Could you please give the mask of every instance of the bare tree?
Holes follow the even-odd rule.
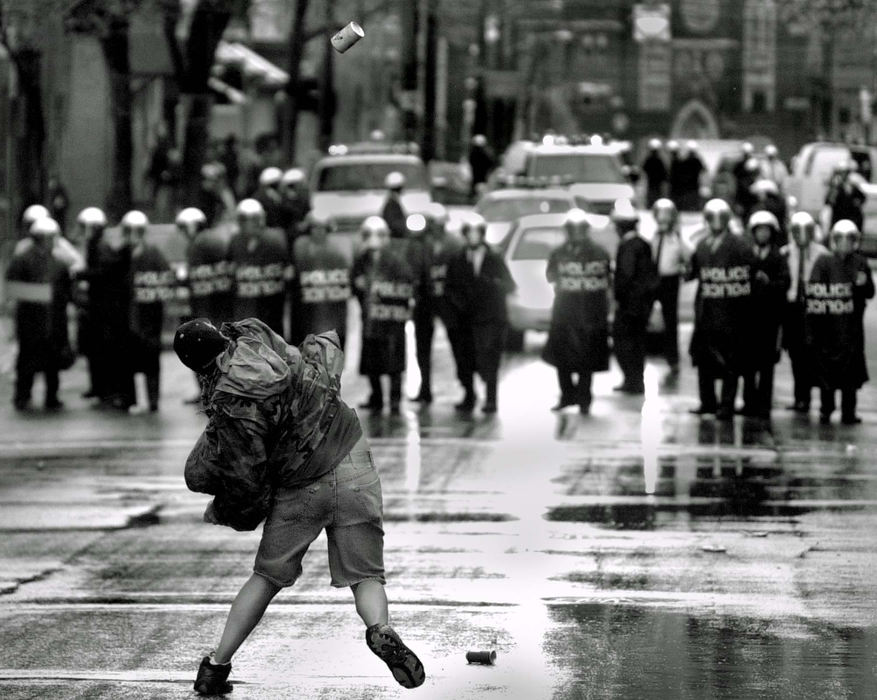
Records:
[[[46,130],[42,94],[42,59],[46,40],[45,19],[58,11],[63,4],[61,0],[0,0],[0,43],[6,51],[13,67],[17,92],[12,102],[11,124],[20,125],[13,147],[15,178],[9,183],[10,206],[17,210],[28,204],[42,200],[46,181],[46,156],[45,152]]]

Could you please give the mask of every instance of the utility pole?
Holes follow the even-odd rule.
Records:
[[[403,114],[402,122],[403,128],[403,137],[406,142],[412,142],[417,140],[417,115],[416,111],[417,99],[417,17],[418,3],[412,0],[400,0],[401,62],[401,92],[400,97]]]
[[[439,117],[436,112],[438,23],[437,6],[440,0],[425,0],[424,37],[424,43],[425,47],[423,92],[422,157],[425,162],[432,160],[436,154],[436,121]]]
[[[319,147],[324,153],[328,148],[332,140],[335,108],[334,69],[334,50],[328,37],[333,33],[334,21],[334,8],[335,0],[325,0],[325,23],[330,32],[324,41],[323,72],[322,79],[320,83],[319,115]]]
[[[299,111],[298,93],[299,89],[300,69],[304,51],[304,37],[305,21],[308,5],[308,0],[295,0],[294,18],[290,34],[290,51],[288,69],[289,78],[286,88],[286,97],[284,108],[283,130],[281,136],[283,149],[287,162],[291,164],[295,162],[296,148],[296,135]]]

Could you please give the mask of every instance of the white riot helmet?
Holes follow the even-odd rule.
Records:
[[[271,166],[261,171],[258,181],[259,185],[265,187],[273,187],[278,185],[281,181],[283,177],[283,173],[279,168]]]
[[[148,218],[142,211],[136,210],[131,210],[124,215],[120,223],[123,229],[145,229],[149,224]]]
[[[236,215],[239,220],[257,220],[263,225],[265,221],[265,210],[261,203],[255,199],[250,198],[240,201],[236,208]]]
[[[390,230],[385,220],[379,216],[370,216],[363,221],[360,230],[361,241],[366,249],[375,250],[382,248],[389,241],[390,235]]]
[[[50,213],[46,207],[40,204],[32,204],[27,207],[22,214],[21,221],[24,230],[29,231],[32,224],[38,219],[43,218],[50,217]]]
[[[792,215],[789,225],[789,230],[792,237],[798,245],[802,247],[815,239],[816,233],[816,222],[808,212],[800,211]]]
[[[832,248],[841,252],[851,252],[857,248],[861,237],[861,233],[856,225],[851,220],[843,219],[836,222],[831,229],[829,236],[831,242]]]
[[[179,212],[176,217],[175,221],[176,227],[190,237],[207,228],[207,219],[204,213],[200,209],[193,207],[188,207]]]
[[[28,231],[30,236],[34,238],[51,238],[59,236],[61,232],[59,224],[52,218],[48,216],[44,216],[37,219],[31,224]]]
[[[727,229],[731,219],[732,213],[729,204],[724,200],[719,198],[715,198],[708,201],[704,207],[703,214],[705,220],[712,231],[717,232],[723,231]]]
[[[300,168],[290,168],[283,173],[281,181],[284,186],[292,186],[302,184],[305,180],[305,172]]]
[[[772,212],[762,210],[754,213],[750,216],[747,225],[747,230],[754,238],[754,232],[757,227],[764,226],[771,228],[773,237],[780,231],[779,223],[776,217]]]
[[[91,206],[84,209],[80,212],[77,218],[77,222],[80,226],[97,229],[102,229],[106,227],[107,223],[107,219],[105,214],[100,208]]]
[[[660,198],[653,203],[652,208],[652,214],[659,228],[659,229],[666,231],[674,230],[678,220],[678,210],[674,202],[667,198]]]
[[[656,151],[660,149],[662,145],[660,139],[653,138],[649,140],[648,145],[649,150]]]
[[[406,183],[406,178],[401,172],[393,171],[386,176],[384,184],[387,189],[394,190],[402,189]]]

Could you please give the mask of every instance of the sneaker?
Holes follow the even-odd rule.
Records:
[[[415,688],[423,684],[426,676],[423,666],[418,658],[402,641],[392,627],[387,624],[379,624],[369,627],[366,631],[366,643],[371,651],[386,663],[396,681],[405,688]]]
[[[50,411],[58,411],[64,408],[64,403],[58,399],[56,398],[46,400],[44,406],[45,410]]]
[[[233,690],[233,685],[227,680],[232,668],[231,663],[220,665],[215,665],[210,663],[210,656],[205,656],[201,662],[194,685],[194,690],[201,695],[220,695],[228,693]]]
[[[841,423],[845,425],[854,425],[862,423],[862,419],[856,415],[846,415],[841,417]]]
[[[486,401],[481,409],[483,414],[493,414],[497,413],[498,408],[497,407],[497,403],[494,401]]]
[[[455,410],[463,412],[471,412],[474,408],[476,399],[474,394],[467,393],[464,397],[459,403],[455,404]]]

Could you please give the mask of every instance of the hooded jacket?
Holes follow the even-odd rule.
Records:
[[[345,360],[335,331],[306,337],[300,348],[289,345],[261,321],[251,318],[240,322],[223,324],[221,331],[232,340],[217,360],[214,371],[205,381],[201,398],[210,421],[186,461],[185,476],[189,490],[215,495],[204,520],[242,530],[253,530],[269,511],[274,487],[293,489],[307,485],[333,469],[345,457],[362,434],[357,415],[339,399],[340,378]]]

